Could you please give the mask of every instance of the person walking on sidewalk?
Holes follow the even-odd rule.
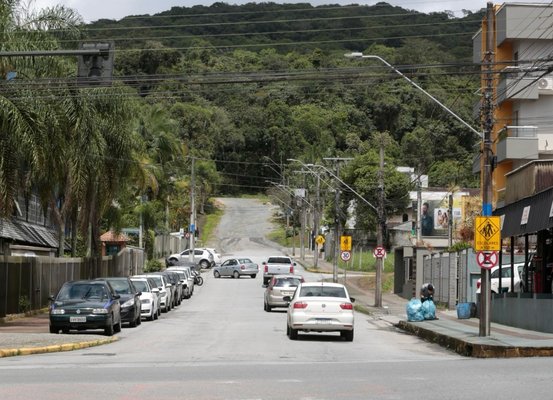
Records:
[[[433,302],[434,286],[430,283],[426,283],[422,285],[420,292],[420,298],[422,303],[423,303],[427,300],[432,300]]]

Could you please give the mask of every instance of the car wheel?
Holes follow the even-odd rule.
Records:
[[[113,336],[114,332],[113,317],[113,316],[106,322],[108,322],[107,326],[104,329],[104,334],[107,336]]]
[[[220,278],[221,275],[220,275],[219,271],[214,271],[214,277],[216,278]]]
[[[138,327],[138,325],[141,325],[141,320],[142,322],[141,318],[141,314],[139,313],[138,312],[138,316],[136,320],[138,322],[136,323]]]
[[[289,327],[289,336],[291,340],[297,340],[298,338],[298,330],[293,328]]]
[[[288,336],[290,336],[290,328],[288,324],[287,323],[286,334]]]
[[[121,332],[122,328],[122,324],[120,319],[117,324],[114,325],[114,332],[119,333],[117,332]]]
[[[345,340],[345,341],[349,341],[349,342],[353,341],[354,335],[354,331],[352,330],[350,331],[343,331],[342,330],[341,335]]]
[[[263,284],[264,286],[268,285],[269,281],[269,279],[265,278],[263,280]]]
[[[240,278],[240,273],[238,271],[234,271],[233,274],[233,278],[238,279]]]
[[[266,304],[266,310],[267,312],[271,312],[272,311],[272,307],[267,303]]]
[[[201,260],[200,262],[200,266],[202,269],[206,269],[209,268],[210,264],[209,261],[205,260]]]
[[[59,334],[60,329],[59,328],[59,327],[54,326],[50,325],[49,328],[50,333],[53,334]]]
[[[133,328],[137,326],[137,321],[134,317],[129,323],[129,325],[132,329]]]
[[[250,278],[255,279],[256,278],[256,274],[254,274],[250,276],[252,277]]]

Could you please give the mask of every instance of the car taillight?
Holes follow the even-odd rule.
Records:
[[[344,303],[340,304],[341,309],[346,310],[352,310],[353,308],[353,307],[352,303]]]
[[[266,263],[265,266],[265,272],[269,272],[269,267]]]
[[[292,264],[290,267],[290,274],[293,274],[294,272],[294,267]]]
[[[241,265],[240,268],[242,270],[246,269],[245,268],[245,265]]]
[[[479,289],[481,285],[481,281],[477,281],[477,282],[476,286],[477,284],[477,289]]]
[[[296,309],[302,309],[307,308],[308,304],[304,302],[296,302],[295,304],[294,302],[293,308]]]

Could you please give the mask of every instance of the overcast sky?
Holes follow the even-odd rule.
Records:
[[[129,15],[152,14],[168,10],[174,6],[181,6],[190,7],[196,5],[211,5],[215,1],[197,0],[34,0],[35,6],[39,8],[60,4],[76,9],[87,22],[94,21],[102,18],[119,19]],[[462,15],[461,10],[465,9],[475,11],[486,7],[486,0],[388,0],[387,3],[422,12],[443,11],[453,11],[457,15]],[[273,1],[277,3],[309,3],[313,5],[334,4],[344,5],[349,4],[358,4],[375,5],[379,0],[372,1],[360,0],[307,0],[293,1]],[[226,1],[222,1],[231,4],[242,4],[255,1],[232,0]],[[536,0],[532,3],[544,2],[549,3],[545,0]]]

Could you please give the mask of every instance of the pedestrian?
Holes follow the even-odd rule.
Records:
[[[422,285],[420,292],[420,298],[422,303],[423,303],[428,300],[432,300],[433,302],[434,286],[430,283],[426,283]]]

